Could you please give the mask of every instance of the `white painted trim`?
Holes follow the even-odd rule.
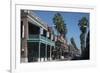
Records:
[[[71,67],[69,68],[76,67],[74,68],[78,67],[78,69],[81,65],[81,67],[94,66],[95,64],[95,48],[94,50],[95,46],[95,40],[94,42],[95,38],[94,36],[95,34],[95,14],[94,16],[95,12],[95,7],[93,6],[83,5],[79,5],[72,3],[74,4],[69,3],[71,4],[67,4],[63,2],[61,3],[57,3],[57,1],[53,2],[50,2],[48,5],[47,1],[42,3],[43,2],[35,2],[31,0],[33,2],[28,1],[30,2],[23,0],[25,1],[21,0],[22,1],[13,0],[12,3],[12,15],[11,19],[12,17],[12,23],[11,21],[12,27],[11,25],[12,32],[11,30],[12,34],[11,36],[12,36],[11,40],[12,44],[11,49],[12,47],[11,51],[12,55],[11,56],[11,70],[12,72],[16,71],[18,73],[17,71],[33,71],[34,68],[34,71],[38,71],[39,68],[43,69],[45,68],[52,69],[67,68]],[[90,28],[92,37],[91,40],[93,40],[89,43],[92,44],[92,49],[91,53],[92,55],[91,57],[92,59],[88,61],[87,60],[85,61],[70,61],[70,62],[68,61],[66,65],[66,61],[60,62],[55,62],[57,63],[53,62],[52,63],[50,62],[46,63],[42,62],[44,63],[40,63],[32,64],[34,63],[26,64],[20,64],[19,62],[20,58],[19,55],[20,57],[19,52],[20,52],[19,50],[19,46],[18,44],[20,40],[19,38],[19,34],[18,31],[15,30],[19,30],[20,32],[19,28],[20,14],[19,10],[22,8],[23,9],[33,9],[40,10],[59,11],[69,11],[76,12],[74,11],[79,12],[87,12],[91,13],[91,17],[89,17],[93,19],[90,19],[91,28]],[[21,5],[21,4],[25,4],[26,6]],[[16,29],[15,27],[16,25]],[[15,40],[16,39],[18,40]]]

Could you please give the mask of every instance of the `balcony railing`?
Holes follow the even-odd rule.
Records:
[[[40,37],[40,35],[29,35],[29,40],[33,40],[31,39],[35,40],[33,39],[39,39]]]
[[[49,39],[46,37],[39,35],[29,35],[29,39],[27,40],[36,41],[40,41],[47,44],[54,45],[55,45],[55,42],[50,39]]]

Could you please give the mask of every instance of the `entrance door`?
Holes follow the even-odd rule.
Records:
[[[28,42],[28,62],[34,62],[38,61],[38,43],[30,42]]]

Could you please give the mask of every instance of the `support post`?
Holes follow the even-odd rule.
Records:
[[[46,43],[45,50],[45,61],[47,61],[47,45]]]
[[[24,57],[22,57],[22,62],[28,62],[28,49],[27,40],[29,35],[28,30],[28,22],[27,18],[23,18],[22,20],[24,28],[22,29],[24,29],[23,34],[24,32],[22,39],[23,37],[22,44],[22,49],[24,49]]]
[[[50,46],[50,62],[52,60],[51,55],[52,51],[51,53],[52,46]]]
[[[40,50],[41,42],[39,42],[39,53],[38,60],[40,63]]]

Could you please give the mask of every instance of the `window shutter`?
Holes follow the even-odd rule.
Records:
[[[22,25],[22,38],[24,38],[24,25]]]
[[[40,34],[43,34],[43,28],[40,28]]]
[[[47,32],[47,37],[49,37],[49,32]]]

